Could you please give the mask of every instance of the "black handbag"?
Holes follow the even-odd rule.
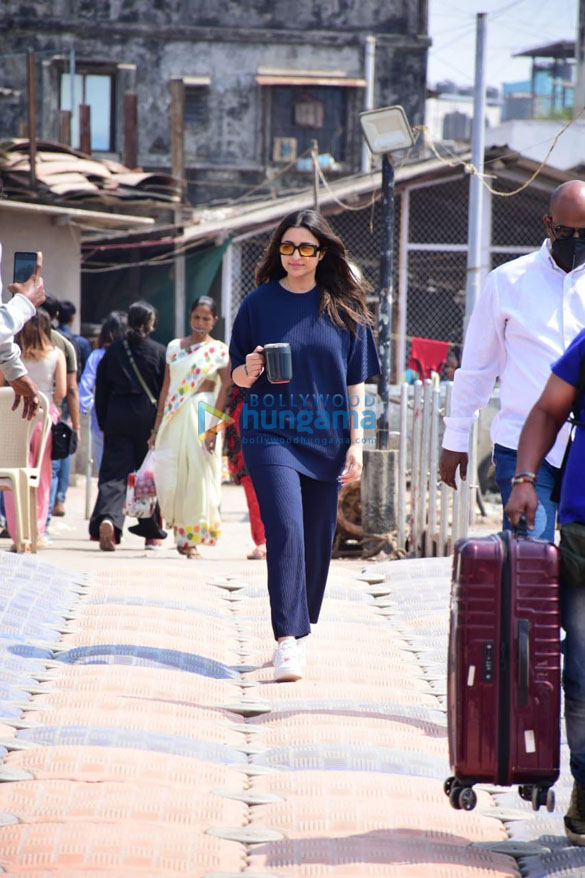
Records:
[[[77,433],[64,421],[59,421],[52,425],[52,441],[51,460],[57,460],[64,459],[77,451],[78,443]]]

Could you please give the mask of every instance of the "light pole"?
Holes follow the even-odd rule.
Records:
[[[377,437],[377,449],[388,450],[389,442],[390,409],[392,320],[392,301],[393,297],[392,280],[393,234],[394,204],[394,169],[391,157],[392,152],[409,148],[414,144],[412,132],[405,113],[401,106],[392,106],[365,112],[360,114],[360,122],[366,142],[373,154],[382,155],[382,236],[380,266],[380,296],[378,318],[378,344],[381,363],[381,370],[379,382],[379,393],[382,404],[382,411],[378,422]]]

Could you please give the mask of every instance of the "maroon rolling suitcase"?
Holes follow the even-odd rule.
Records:
[[[448,726],[450,763],[454,775],[446,780],[444,788],[453,807],[471,810],[477,803],[473,783],[486,782],[502,785],[519,784],[520,797],[531,800],[535,811],[542,805],[554,810],[554,793],[551,788],[559,776],[560,727],[560,619],[558,573],[558,551],[553,544],[506,532],[482,538],[468,538],[457,541],[454,557],[448,663]]]

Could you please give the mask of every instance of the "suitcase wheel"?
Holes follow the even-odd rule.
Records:
[[[444,792],[448,795],[451,806],[457,810],[461,810],[470,811],[474,809],[477,803],[477,797],[474,791],[471,787],[465,787],[456,781],[456,778],[448,778],[444,784]]]
[[[531,797],[532,806],[533,810],[538,811],[541,806],[545,806],[549,813],[554,811],[555,805],[555,791],[551,788],[533,786]]]
[[[451,792],[451,790],[455,781],[455,777],[451,776],[444,781],[443,789],[446,796],[449,797]]]
[[[465,787],[459,793],[459,806],[462,810],[469,811],[473,810],[477,803],[477,797],[474,791],[471,787]]]

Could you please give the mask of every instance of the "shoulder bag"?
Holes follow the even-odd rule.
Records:
[[[134,359],[128,341],[124,338],[123,344],[127,355],[134,372],[144,392],[152,405],[157,405],[157,399],[152,393],[148,385],[141,374]]]
[[[59,421],[51,426],[52,435],[51,460],[58,460],[63,459],[75,453],[78,445],[78,440],[76,432],[64,421]]]

